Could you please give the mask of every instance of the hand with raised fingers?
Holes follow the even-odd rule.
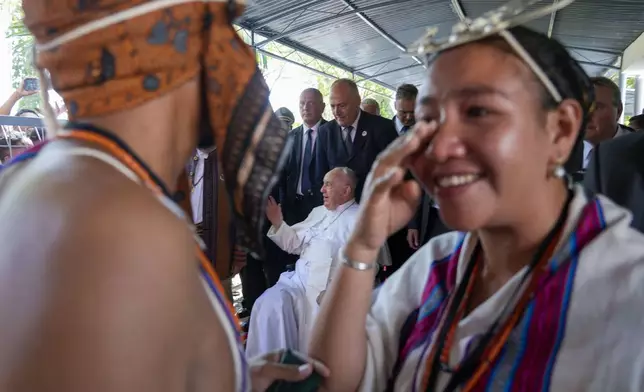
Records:
[[[275,228],[275,229],[279,229],[283,221],[283,217],[281,207],[273,197],[269,195],[266,208],[266,214],[268,219]]]
[[[404,136],[397,139],[384,151],[380,154],[374,164],[366,182],[360,204],[361,212],[352,236],[346,248],[346,256],[355,261],[367,262],[375,260],[379,250],[383,245],[389,236],[408,224],[416,211],[422,192],[419,184],[414,180],[405,180],[405,174],[413,161],[422,157],[436,129],[436,123],[418,122],[413,130]]]

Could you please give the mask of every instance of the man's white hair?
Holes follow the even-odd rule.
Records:
[[[377,107],[377,111],[379,115],[380,113],[380,107],[379,102],[372,98],[366,98],[362,100],[361,104],[362,108],[364,105],[374,105]]]
[[[346,176],[347,180],[352,191],[355,191],[357,184],[357,177],[354,171],[348,167],[337,167],[332,170],[336,170],[342,173]]]

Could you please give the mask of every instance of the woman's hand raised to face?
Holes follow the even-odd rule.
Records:
[[[422,156],[430,141],[436,129],[436,123],[419,122],[408,134],[397,139],[384,151],[380,154],[367,178],[360,204],[361,212],[352,236],[346,248],[346,257],[352,260],[362,262],[372,262],[377,256],[378,252],[389,236],[408,224],[416,211],[422,192],[419,184],[414,180],[405,180],[405,175],[410,163]]]

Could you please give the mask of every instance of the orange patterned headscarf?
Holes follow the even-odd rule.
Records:
[[[268,101],[269,91],[256,65],[254,53],[240,38],[232,26],[232,20],[243,12],[243,7],[234,1],[108,0],[23,0],[26,25],[35,36],[38,49],[36,60],[37,68],[49,70],[52,85],[64,99],[71,119],[101,116],[129,109],[160,96],[196,77],[201,77],[207,100],[207,109],[234,214],[235,224],[243,235],[240,244],[254,253],[261,250],[265,201],[287,153],[287,131],[273,113]],[[100,23],[120,17],[119,22],[100,27]]]

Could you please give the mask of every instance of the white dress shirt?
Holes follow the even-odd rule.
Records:
[[[400,135],[402,130],[405,126],[396,115],[395,117],[394,121],[397,134]]]
[[[311,145],[311,153],[313,154],[315,150],[315,144],[317,137],[318,129],[320,125],[321,121],[320,119],[313,127],[309,128],[304,124],[302,125],[303,129],[301,162],[300,162],[298,183],[296,192],[298,195],[302,195],[302,191],[301,187],[302,183],[302,174],[304,162],[304,154],[306,146],[308,140],[308,136],[307,134],[309,129],[311,129],[312,144]]]
[[[204,169],[205,161],[209,154],[197,149],[197,161],[195,165],[192,181],[191,202],[194,223],[197,224],[203,222],[203,189]]]
[[[589,163],[589,162],[593,148],[593,145],[589,142],[585,140],[583,142],[583,152],[584,156],[583,161],[583,168],[586,169]]]

